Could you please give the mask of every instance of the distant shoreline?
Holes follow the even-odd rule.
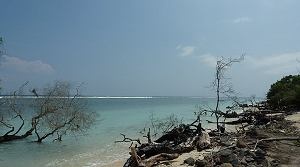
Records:
[[[215,99],[215,97],[193,96],[79,96],[75,98],[89,98],[108,99],[153,99],[157,98],[161,99],[166,98],[187,98],[204,99]],[[0,98],[9,97],[27,98],[44,98],[48,96],[43,95],[39,95],[38,97],[31,95],[19,95],[15,96],[11,95],[1,95]],[[52,96],[51,98],[69,98],[75,95],[71,95],[70,97],[63,97],[59,96],[55,97]],[[227,99],[227,97],[220,97],[223,99]],[[241,98],[250,98],[248,97],[238,97]],[[257,97],[257,99],[262,99],[259,97]]]

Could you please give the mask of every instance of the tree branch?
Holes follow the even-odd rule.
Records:
[[[123,140],[119,140],[115,141],[115,143],[124,142],[131,142],[135,141],[140,144],[141,144],[140,139],[132,139],[125,136],[127,135],[125,135],[121,133],[119,134],[123,136]]]

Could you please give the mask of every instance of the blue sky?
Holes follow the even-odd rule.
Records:
[[[11,0],[0,0],[0,36],[4,36],[5,42],[4,47],[5,53],[0,60],[0,74],[4,91],[11,91],[26,81],[30,82],[30,87],[40,87],[55,80],[67,80],[74,84],[84,82],[84,95],[113,96],[210,96],[214,94],[208,87],[213,79],[215,62],[218,57],[237,57],[246,52],[245,60],[239,64],[235,64],[229,72],[229,76],[235,89],[243,96],[255,95],[263,97],[271,84],[285,75],[298,73],[300,65],[296,59],[300,60],[300,14],[299,10],[300,0],[250,0],[246,1],[230,0],[209,0],[205,1],[195,0],[185,1],[149,0],[145,1],[137,0],[118,1],[112,0],[101,1],[95,0],[84,1],[74,0],[65,1],[55,0],[48,1],[32,0],[21,1]]]

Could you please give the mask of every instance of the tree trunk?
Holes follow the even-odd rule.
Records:
[[[32,133],[33,129],[28,130],[25,134],[21,135],[14,135],[16,134],[12,135],[8,135],[0,136],[0,143],[7,142],[15,140],[23,139],[31,135],[32,135]]]
[[[136,149],[135,147],[131,147],[131,156],[132,164],[130,164],[130,167],[151,167],[156,164],[160,162],[161,161],[163,161],[175,159],[179,157],[179,155],[178,153],[170,154],[164,153],[158,154],[147,159],[143,160],[137,155]],[[126,165],[125,163],[124,167]]]
[[[217,92],[216,90],[217,94],[217,99],[215,111],[215,115],[217,123],[217,128],[219,132],[219,117],[218,113],[219,109],[220,93],[220,85],[219,72],[217,72]]]

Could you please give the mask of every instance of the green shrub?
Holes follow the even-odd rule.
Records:
[[[292,108],[296,107],[299,108],[300,106],[300,75],[290,75],[284,77],[280,80],[271,85],[271,89],[270,87],[268,94],[267,92],[268,105],[269,104],[271,108],[275,109],[286,108]]]

